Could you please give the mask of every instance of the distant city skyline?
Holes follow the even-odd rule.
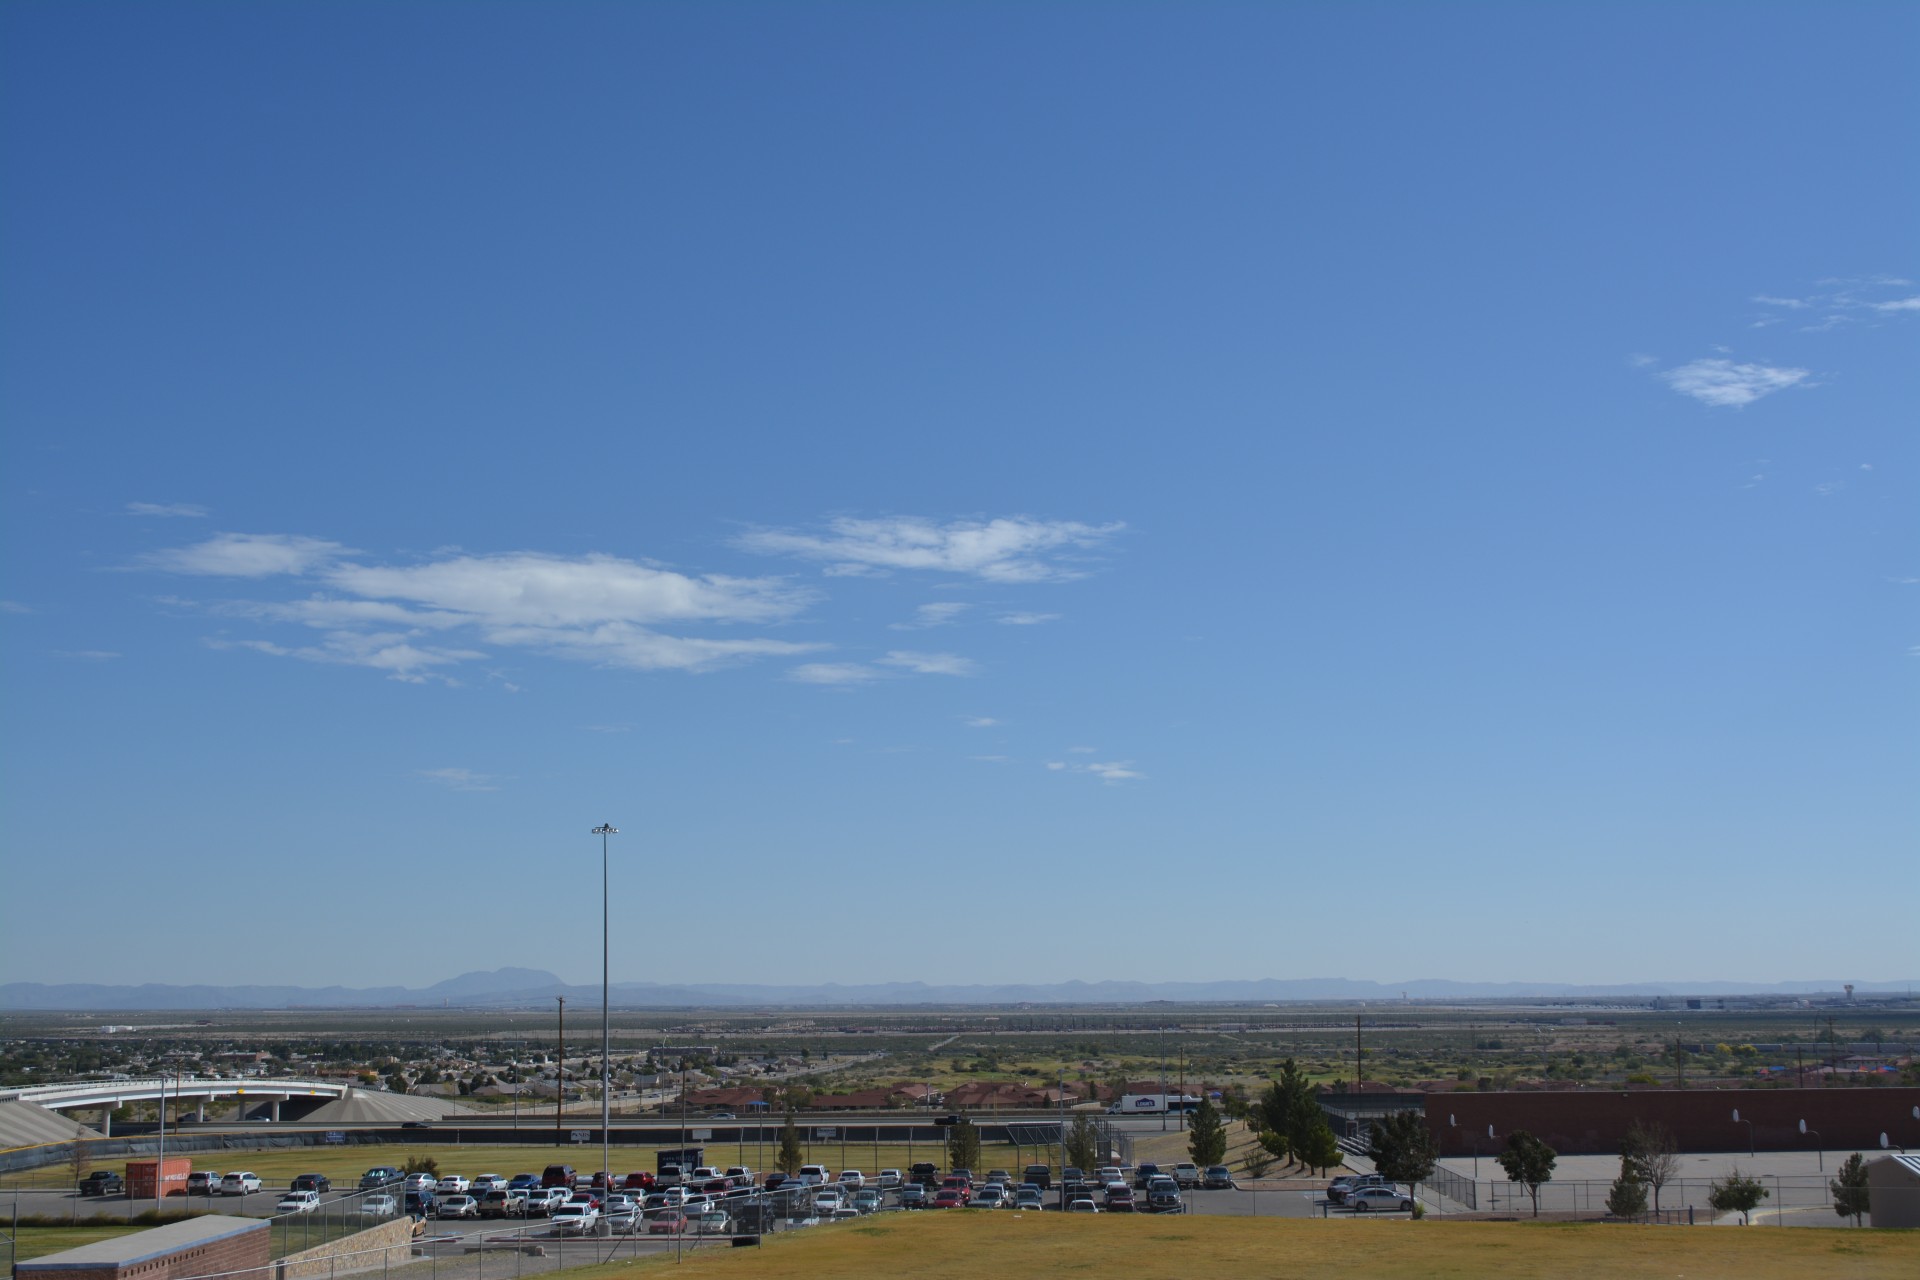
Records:
[[[0,316],[1,981],[372,986],[499,966],[599,973],[599,823],[611,822],[611,972],[663,983],[1215,981],[1223,974],[1773,983],[1878,963],[1891,905],[1920,899],[1915,843],[1920,184],[1911,162],[1913,6],[793,5],[231,5],[183,2],[0,9],[0,169],[10,181]]]

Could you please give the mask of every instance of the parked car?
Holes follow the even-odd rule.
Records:
[[[700,1235],[726,1235],[730,1229],[730,1219],[728,1214],[722,1210],[713,1209],[700,1214],[698,1218],[693,1220],[692,1229]]]
[[[124,1188],[124,1180],[120,1174],[107,1171],[94,1171],[78,1183],[77,1191],[80,1196],[103,1196],[111,1194],[120,1194]]]
[[[438,1201],[434,1192],[426,1190],[411,1190],[404,1193],[402,1205],[403,1211],[417,1220],[423,1220],[437,1215]]]
[[[1043,1191],[1050,1189],[1051,1185],[1051,1166],[1044,1164],[1029,1164],[1023,1171],[1023,1182],[1033,1184]]]
[[[864,1214],[876,1211],[882,1207],[882,1193],[876,1188],[864,1188],[855,1192],[852,1201],[852,1206],[859,1212]]]
[[[320,1197],[317,1192],[310,1190],[291,1190],[278,1201],[275,1208],[275,1214],[302,1214],[315,1212],[320,1206]]]
[[[1352,1192],[1365,1187],[1385,1185],[1391,1187],[1391,1183],[1380,1174],[1363,1174],[1361,1175],[1345,1175],[1332,1180],[1327,1189],[1327,1198],[1337,1204],[1346,1203]]]
[[[1189,1162],[1179,1162],[1174,1165],[1172,1174],[1178,1186],[1183,1189],[1192,1188],[1198,1186],[1201,1179],[1201,1173],[1196,1164]]]
[[[404,1176],[400,1170],[391,1166],[377,1166],[368,1170],[358,1182],[361,1190],[376,1190],[389,1188],[401,1182]]]
[[[1000,1189],[997,1184],[985,1184],[973,1193],[965,1203],[965,1207],[990,1210],[1003,1207],[1001,1202],[1002,1198],[998,1193]]]
[[[551,1219],[552,1230],[557,1234],[583,1235],[591,1233],[597,1225],[600,1217],[599,1211],[589,1204],[567,1203],[554,1210]]]
[[[211,1195],[218,1191],[220,1176],[217,1172],[195,1171],[189,1174],[186,1186],[188,1195]]]
[[[965,1202],[965,1193],[960,1189],[949,1187],[945,1187],[937,1192],[927,1207],[934,1209],[947,1209],[964,1206]]]
[[[814,1206],[817,1212],[824,1214],[830,1213],[838,1209],[846,1201],[843,1194],[837,1187],[829,1186],[818,1190],[814,1197]]]
[[[403,1182],[403,1190],[416,1192],[420,1191],[433,1192],[438,1190],[440,1185],[438,1180],[434,1175],[424,1172],[416,1172],[405,1175]]]
[[[289,1185],[292,1191],[310,1191],[324,1193],[331,1191],[331,1181],[326,1175],[317,1173],[307,1173],[296,1176]]]
[[[922,1209],[926,1207],[929,1199],[928,1190],[925,1186],[918,1183],[908,1183],[900,1189],[899,1196],[901,1207],[905,1209]]]
[[[1202,1176],[1201,1187],[1208,1190],[1233,1189],[1234,1182],[1230,1169],[1224,1165],[1215,1165],[1207,1167]]]
[[[1040,1189],[1029,1184],[1024,1184],[1015,1191],[1012,1207],[1017,1210],[1037,1210],[1044,1209],[1044,1194]]]
[[[930,1189],[939,1186],[940,1178],[937,1166],[929,1162],[918,1162],[911,1165],[909,1172],[909,1180]]]
[[[811,1185],[823,1185],[831,1180],[831,1173],[825,1166],[816,1164],[802,1165],[798,1173],[798,1179],[802,1184]]]
[[[754,1171],[750,1167],[744,1166],[729,1166],[724,1171],[724,1176],[732,1180],[736,1186],[750,1185],[755,1179]]]
[[[468,1193],[471,1189],[471,1183],[467,1178],[456,1174],[444,1174],[435,1179],[435,1185],[428,1189],[443,1193],[462,1194]]]
[[[478,1216],[488,1218],[503,1218],[517,1215],[516,1210],[524,1213],[525,1193],[496,1188],[481,1193],[477,1198]]]
[[[904,1180],[901,1171],[896,1168],[881,1169],[877,1175],[877,1186],[882,1190],[888,1190],[900,1187]]]
[[[1184,1212],[1186,1207],[1182,1199],[1177,1183],[1157,1182],[1148,1189],[1146,1200],[1147,1211],[1155,1213],[1175,1213]]]
[[[669,1235],[682,1233],[687,1230],[689,1219],[685,1213],[675,1208],[668,1208],[649,1214],[647,1220],[647,1234],[652,1235]]]
[[[1161,1172],[1156,1162],[1143,1162],[1135,1169],[1134,1185],[1136,1189],[1144,1190],[1151,1178]]]
[[[865,1184],[865,1177],[861,1171],[854,1169],[845,1169],[839,1175],[838,1182],[844,1188],[855,1190],[862,1188]]]
[[[487,1173],[476,1176],[468,1189],[473,1194],[477,1196],[487,1191],[506,1188],[508,1184],[507,1179],[497,1174]]]
[[[1112,1183],[1105,1190],[1104,1208],[1108,1212],[1135,1212],[1134,1190],[1123,1183]]]
[[[628,1173],[620,1184],[625,1190],[643,1192],[652,1190],[656,1184],[655,1175],[649,1172],[639,1171]]]
[[[473,1218],[479,1216],[480,1204],[473,1196],[465,1194],[453,1194],[437,1200],[436,1216],[443,1218]]]
[[[222,1177],[220,1185],[221,1194],[230,1196],[235,1195],[243,1196],[261,1189],[261,1179],[253,1172],[229,1172]]]
[[[541,1176],[530,1173],[519,1173],[512,1176],[507,1183],[508,1190],[525,1190],[543,1186]]]
[[[541,1179],[542,1186],[571,1188],[575,1178],[575,1171],[571,1165],[555,1164],[547,1167]]]
[[[363,1217],[391,1217],[398,1213],[398,1209],[394,1196],[384,1193],[376,1193],[365,1196],[362,1200],[359,1212]]]
[[[1069,1201],[1066,1207],[1066,1212],[1075,1213],[1097,1213],[1101,1211],[1099,1207],[1091,1198],[1081,1197]]]
[[[1355,1212],[1384,1211],[1413,1211],[1416,1202],[1410,1197],[1400,1194],[1395,1187],[1388,1185],[1373,1185],[1356,1188],[1348,1194],[1347,1202]]]

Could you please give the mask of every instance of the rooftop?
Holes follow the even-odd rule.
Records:
[[[152,1229],[93,1243],[18,1263],[16,1271],[83,1269],[130,1265],[155,1259],[182,1249],[269,1227],[268,1220],[224,1215],[206,1215],[163,1225]]]

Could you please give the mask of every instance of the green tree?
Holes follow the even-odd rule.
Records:
[[[805,1162],[796,1120],[795,1112],[790,1108],[786,1111],[775,1161],[776,1169],[790,1176],[794,1176]]]
[[[1860,1226],[1862,1217],[1870,1210],[1867,1170],[1862,1155],[1856,1152],[1849,1155],[1841,1167],[1838,1175],[1830,1184],[1835,1213],[1842,1217],[1852,1217],[1856,1226]]]
[[[1189,1150],[1192,1160],[1202,1167],[1219,1164],[1224,1160],[1227,1148],[1227,1135],[1218,1110],[1210,1099],[1203,1098],[1192,1116],[1189,1141]]]
[[[1710,1184],[1709,1205],[1718,1212],[1739,1212],[1742,1216],[1742,1225],[1748,1225],[1752,1211],[1770,1194],[1758,1180],[1741,1175],[1736,1166],[1727,1177]]]
[[[1646,1184],[1638,1177],[1632,1160],[1623,1155],[1619,1175],[1612,1184],[1606,1202],[1607,1211],[1614,1216],[1631,1220],[1646,1212],[1648,1200]]]
[[[1523,1185],[1530,1195],[1534,1216],[1538,1216],[1539,1188],[1551,1180],[1552,1171],[1557,1161],[1557,1153],[1546,1143],[1524,1130],[1515,1130],[1508,1138],[1506,1149],[1495,1156],[1511,1182]]]
[[[1672,1132],[1657,1122],[1645,1123],[1635,1120],[1629,1127],[1622,1144],[1622,1157],[1632,1164],[1635,1178],[1651,1190],[1653,1211],[1659,1212],[1661,1188],[1679,1174],[1680,1164],[1676,1140]]]
[[[396,1068],[387,1078],[388,1087],[391,1092],[398,1094],[406,1094],[408,1090],[408,1083],[406,1077]]]
[[[1410,1192],[1417,1195],[1417,1186],[1431,1177],[1438,1159],[1437,1146],[1422,1113],[1401,1110],[1370,1126],[1369,1152],[1378,1172],[1393,1182],[1410,1184]]]
[[[1302,1143],[1294,1148],[1294,1155],[1303,1164],[1317,1172],[1332,1168],[1341,1162],[1342,1156],[1335,1133],[1322,1117],[1307,1132]]]
[[[408,1174],[423,1173],[438,1178],[440,1170],[435,1158],[428,1156],[417,1156],[408,1158],[401,1171]]]
[[[1268,1149],[1276,1155],[1305,1162],[1310,1136],[1316,1126],[1325,1126],[1324,1115],[1315,1097],[1312,1084],[1290,1057],[1282,1063],[1280,1076],[1264,1091],[1254,1108],[1260,1129],[1281,1136],[1284,1140],[1279,1149],[1269,1144]]]
[[[1085,1113],[1077,1113],[1068,1127],[1064,1141],[1067,1163],[1089,1173],[1098,1165],[1099,1136],[1093,1121]]]
[[[949,1131],[948,1142],[949,1169],[963,1168],[977,1172],[981,1158],[981,1146],[978,1128],[965,1116],[961,1116],[958,1121]]]

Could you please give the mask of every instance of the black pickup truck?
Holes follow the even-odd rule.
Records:
[[[95,1171],[78,1183],[78,1194],[82,1196],[102,1196],[120,1194],[124,1191],[123,1177],[119,1174],[107,1171]]]

